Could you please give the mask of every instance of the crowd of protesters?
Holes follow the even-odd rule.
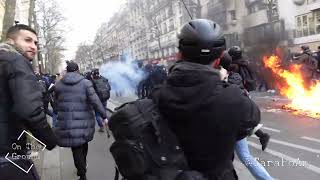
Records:
[[[237,178],[232,164],[234,149],[243,163],[248,159],[255,164],[247,166],[252,174],[258,179],[273,179],[268,173],[258,162],[254,161],[249,152],[246,138],[249,134],[245,133],[240,135],[232,131],[244,125],[238,123],[248,117],[251,121],[250,128],[256,127],[260,121],[260,112],[257,106],[249,97],[249,91],[255,91],[259,80],[258,89],[269,88],[265,79],[258,80],[252,69],[249,68],[249,60],[242,57],[242,48],[235,46],[226,50],[222,31],[218,25],[211,21],[202,19],[192,21],[183,27],[179,36],[179,54],[181,59],[168,70],[165,66],[155,65],[138,65],[147,74],[137,87],[136,93],[139,98],[151,98],[156,102],[163,116],[169,120],[169,124],[175,132],[185,151],[191,168],[204,173],[211,171],[217,171],[207,176],[213,179],[218,176],[225,180]],[[100,75],[99,68],[83,74],[79,73],[79,66],[73,61],[68,62],[65,75],[35,74],[30,63],[37,53],[37,34],[33,29],[25,25],[18,24],[8,30],[5,43],[0,44],[0,174],[5,179],[20,179],[24,180],[39,179],[34,166],[29,174],[23,174],[3,158],[8,153],[26,154],[24,150],[17,152],[10,148],[24,128],[29,131],[46,144],[47,150],[52,150],[56,145],[71,148],[77,173],[81,180],[86,180],[88,144],[93,138],[95,131],[95,120],[98,124],[100,132],[108,131],[107,102],[110,97],[111,87],[107,79]],[[312,53],[308,46],[301,46],[301,54],[296,54],[289,60],[293,63],[302,64],[305,78],[311,80],[318,77],[320,66],[320,47],[318,53]],[[262,146],[262,151],[266,149],[270,136],[258,129],[252,130],[259,138]],[[33,163],[29,160],[14,160],[26,167]],[[52,126],[47,122],[46,115],[52,117]],[[211,135],[211,142],[203,141]],[[199,55],[199,48],[206,51]],[[200,47],[193,47],[196,43]],[[201,124],[194,119],[201,120]]]

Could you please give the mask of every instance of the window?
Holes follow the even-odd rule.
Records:
[[[250,14],[252,14],[258,11],[258,7],[254,5],[248,7],[249,13]]]
[[[173,31],[174,29],[174,23],[173,19],[170,19],[169,24],[169,31]]]
[[[308,17],[309,29],[309,35],[314,35],[315,33],[315,25],[314,16],[312,15]]]
[[[229,11],[231,19],[232,20],[237,20],[236,15],[236,11],[234,10],[230,10],[232,11]]]
[[[316,34],[320,34],[320,10],[305,14],[299,16],[296,16],[296,37],[300,37],[312,35]]]
[[[315,18],[315,29],[317,34],[320,34],[320,10],[314,12]]]
[[[182,4],[179,0],[179,14],[182,14]]]
[[[162,25],[162,34],[168,33],[167,32],[167,27],[165,21]]]
[[[303,15],[305,16],[302,16],[302,26],[303,36],[308,36],[308,20],[307,15]]]
[[[307,4],[311,4],[318,1],[320,0],[307,0]]]

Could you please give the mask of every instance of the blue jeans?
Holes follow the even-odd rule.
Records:
[[[57,122],[57,116],[59,116],[55,113],[53,113],[52,116],[52,127],[55,127]]]
[[[248,145],[246,138],[240,139],[242,140],[237,141],[235,148],[237,155],[240,160],[248,169],[254,177],[258,180],[273,180],[273,179],[266,170],[256,159],[252,157],[249,150]]]
[[[97,111],[95,112],[96,120],[97,122],[99,127],[102,128],[103,126],[102,120],[103,122],[103,120],[99,113]]]

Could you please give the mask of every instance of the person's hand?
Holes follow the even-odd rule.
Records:
[[[226,69],[222,68],[221,68],[219,72],[220,78],[222,81],[227,81],[228,75],[228,71]]]
[[[103,123],[106,127],[108,124],[108,119],[106,118],[107,119],[103,119]]]

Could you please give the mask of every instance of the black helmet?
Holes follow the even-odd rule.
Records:
[[[185,59],[185,60],[202,64],[208,64],[221,56],[221,54],[225,49],[225,39],[222,30],[220,26],[214,22],[206,19],[195,19],[185,24],[181,29],[178,35],[179,43],[179,49]]]
[[[91,80],[92,80],[91,74],[92,74],[90,71],[88,73],[87,71],[84,75],[86,79]]]
[[[303,52],[304,53],[310,52],[311,51],[309,46],[307,45],[303,45],[302,44],[301,49]]]
[[[99,69],[96,69],[92,70],[92,75],[95,76],[99,76],[100,74],[99,73]]]
[[[228,50],[228,54],[232,57],[233,60],[240,59],[242,56],[242,49],[238,46],[233,46]]]

